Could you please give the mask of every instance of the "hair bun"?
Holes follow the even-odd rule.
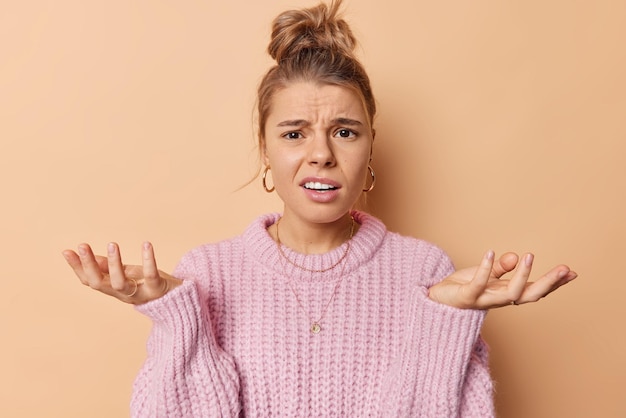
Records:
[[[271,40],[267,50],[270,56],[279,63],[298,56],[304,51],[321,51],[349,56],[353,56],[356,45],[356,40],[346,22],[338,16],[338,11],[341,4],[341,0],[331,2],[330,6],[322,3],[312,8],[299,10],[292,10],[281,13],[273,22]]]

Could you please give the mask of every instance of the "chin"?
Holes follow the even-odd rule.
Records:
[[[307,220],[308,222],[320,224],[327,224],[335,222],[343,218],[347,213],[351,211],[352,207],[325,207],[321,205],[315,205],[317,206],[306,211],[293,211],[296,213],[302,218]]]

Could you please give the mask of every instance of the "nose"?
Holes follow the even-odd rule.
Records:
[[[321,167],[331,167],[335,165],[336,161],[332,145],[331,138],[324,134],[319,134],[314,137],[310,143],[309,158],[309,164]]]

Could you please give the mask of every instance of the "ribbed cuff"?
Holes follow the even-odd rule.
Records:
[[[204,312],[195,283],[191,280],[185,280],[183,284],[157,300],[136,306],[137,310],[152,319],[154,326],[148,342],[148,359],[145,367],[145,374],[141,373],[135,384],[135,393],[132,408],[136,416],[154,416],[181,417],[192,416],[205,417],[222,416],[226,417],[237,416],[239,409],[239,380],[232,359],[218,346],[210,326],[209,318],[204,316]]]
[[[200,315],[200,303],[195,283],[190,280],[184,280],[183,283],[160,298],[154,300],[140,305],[136,305],[136,310],[149,317],[154,322],[169,324],[179,324],[182,319],[181,315],[185,312]]]
[[[408,314],[402,351],[389,376],[385,399],[385,416],[455,416],[459,410],[462,386],[473,349],[479,335],[487,311],[461,309],[437,303],[428,298],[428,290],[420,285],[414,289]]]

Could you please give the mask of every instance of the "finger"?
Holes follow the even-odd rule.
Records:
[[[494,264],[495,253],[490,249],[484,256],[474,275],[474,276],[467,286],[468,294],[472,301],[476,300],[486,287],[490,277]]]
[[[496,278],[499,278],[505,274],[515,269],[519,260],[518,254],[512,252],[508,252],[499,257],[499,258],[494,264],[492,271],[492,275]]]
[[[98,265],[102,273],[107,274],[109,273],[108,264],[108,258],[103,256],[95,255],[95,258]]]
[[[544,298],[547,294],[551,293],[560,287],[568,283],[573,280],[577,277],[576,273],[570,270],[565,274],[561,273],[560,272],[558,276],[562,278],[558,280],[550,291],[544,295]]]
[[[82,271],[82,265],[80,261],[80,259],[78,255],[75,251],[66,249],[66,250],[62,251],[62,254],[64,258],[68,264],[73,270],[77,270]]]
[[[578,277],[578,274],[572,270],[571,269],[563,280],[566,283],[568,283]]]
[[[88,285],[88,282],[84,272],[82,264],[78,254],[71,250],[63,250],[62,254],[69,266],[71,267],[75,274],[84,285]]]
[[[84,276],[89,286],[95,289],[99,289],[101,287],[103,276],[102,278],[102,273],[93,253],[89,245],[83,243],[78,246],[78,253],[82,266],[84,272]]]
[[[146,281],[155,284],[160,278],[155,258],[153,246],[150,242],[143,242],[142,254],[143,276]]]
[[[577,277],[576,273],[572,271],[566,266],[558,266],[553,269],[527,287],[519,299],[519,303],[526,303],[535,302],[567,283],[568,283]]]
[[[534,255],[530,253],[526,253],[522,258],[513,276],[508,283],[507,289],[510,300],[505,302],[514,302],[519,303],[519,300],[526,287],[531,272],[534,259]]]
[[[119,291],[123,291],[127,286],[126,279],[119,249],[119,246],[115,243],[112,242],[107,245],[107,263],[110,277],[110,281],[111,287],[115,290]]]

